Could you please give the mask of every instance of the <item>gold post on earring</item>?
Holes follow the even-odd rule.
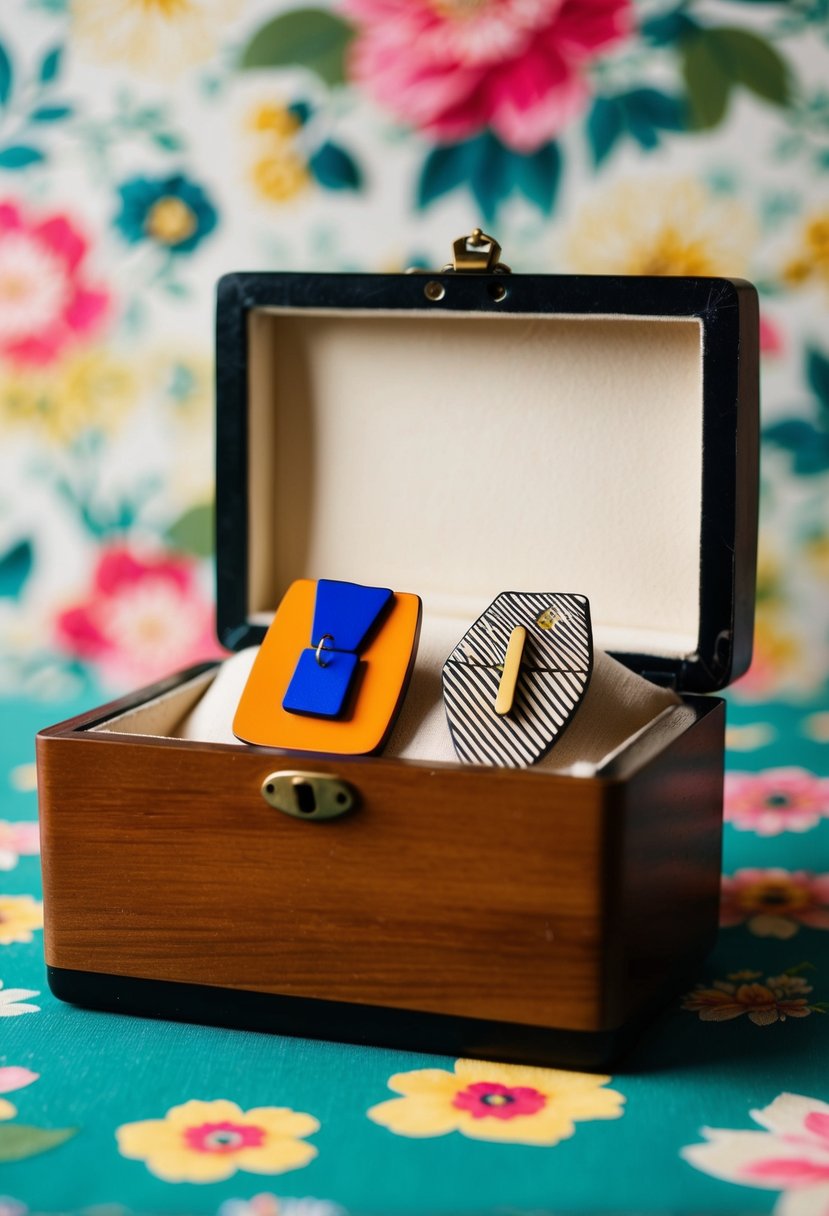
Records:
[[[512,631],[509,640],[504,663],[502,675],[494,705],[495,713],[502,717],[509,714],[513,706],[515,691],[527,634],[526,628],[517,625]]]

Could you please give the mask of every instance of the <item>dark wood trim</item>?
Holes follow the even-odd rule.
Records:
[[[553,1030],[532,1026],[338,1002],[197,985],[98,974],[48,966],[46,975],[49,988],[58,999],[78,1006],[114,1013],[314,1039],[335,1040],[366,1046],[546,1066],[564,1065],[569,1068],[602,1069],[617,1063],[634,1044],[651,1016],[695,974],[697,960],[686,960],[645,1015],[614,1030],[599,1032]]]

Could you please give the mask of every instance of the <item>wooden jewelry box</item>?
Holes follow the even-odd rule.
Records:
[[[391,743],[378,758],[322,757],[243,745],[205,722],[208,710],[232,718],[242,656],[198,667],[39,734],[37,745],[49,983],[57,997],[94,1008],[448,1053],[585,1066],[605,1064],[644,1014],[688,979],[717,932],[725,704],[711,695],[746,670],[751,651],[757,512],[758,309],[751,285],[726,279],[509,275],[493,268],[494,257],[431,275],[236,274],[219,283],[217,323],[217,549],[219,637],[232,652],[259,645],[280,597],[295,577],[325,577],[392,587],[424,598],[419,683],[415,750]],[[610,652],[637,686],[671,699],[648,719],[634,718],[610,752],[587,761],[518,770],[460,764],[441,718],[439,665],[481,610],[503,590],[579,592],[590,597],[596,647]],[[338,818],[281,814],[265,793],[284,772],[304,774],[322,803],[330,789],[347,788],[354,807]]]

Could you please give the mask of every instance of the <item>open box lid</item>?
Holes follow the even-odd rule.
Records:
[[[432,275],[237,273],[219,281],[217,308],[217,605],[219,638],[230,650],[258,644],[286,587],[297,577],[324,577],[393,587],[422,595],[425,610],[457,617],[458,637],[501,590],[582,592],[590,598],[596,645],[646,677],[686,691],[716,691],[744,672],[750,662],[755,588],[758,476],[758,304],[751,284],[720,278],[516,275],[448,270]]]

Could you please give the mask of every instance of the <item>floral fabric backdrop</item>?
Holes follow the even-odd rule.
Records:
[[[829,771],[829,515],[829,6],[826,0],[345,0],[308,7],[282,0],[4,0],[0,10],[0,637],[0,1017],[0,1186],[1,1216],[75,1210],[325,1216],[346,1212],[551,1211],[752,1211],[801,1216],[829,1213]],[[237,268],[380,271],[445,263],[448,239],[481,223],[495,231],[514,270],[745,276],[761,289],[764,427],[761,552],[755,663],[731,695],[721,940],[698,984],[660,1020],[614,1078],[411,1056],[89,1014],[59,1005],[44,989],[32,741],[36,728],[217,651],[211,608],[213,282]]]

